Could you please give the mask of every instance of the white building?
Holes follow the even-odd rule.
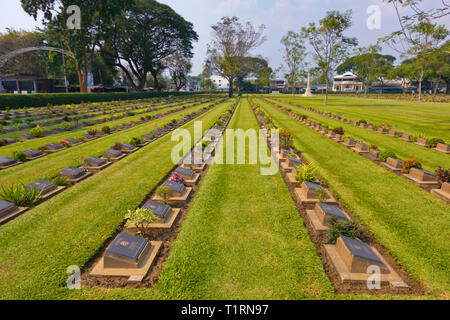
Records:
[[[356,81],[357,77],[357,76],[350,72],[347,72],[342,75],[338,75],[334,77],[333,82],[333,91],[346,92],[351,92],[362,91],[363,89],[363,83],[358,81]]]
[[[228,80],[220,76],[214,75],[213,74],[210,78],[210,79],[216,86],[219,90],[228,90],[229,88],[229,84]]]

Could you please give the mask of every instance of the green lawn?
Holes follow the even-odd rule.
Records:
[[[345,117],[355,120],[360,120],[364,119],[377,125],[384,123],[393,125],[393,129],[402,130],[413,135],[419,133],[432,137],[441,138],[448,143],[450,143],[450,103],[424,103],[394,100],[376,99],[367,99],[354,97],[330,95],[328,106],[324,106],[324,96],[317,96],[310,98],[306,98],[296,95],[293,101],[291,95],[281,95],[276,97],[308,107],[336,114],[341,114]]]
[[[450,280],[448,276],[450,271],[450,232],[449,205],[436,197],[412,184],[405,179],[387,171],[371,162],[323,136],[272,107],[260,101],[257,102],[272,116],[279,127],[289,128],[294,135],[295,147],[302,151],[305,158],[318,164],[320,175],[327,181],[334,192],[362,223],[414,278],[422,284],[427,292],[435,297],[446,298],[450,289]]]
[[[349,124],[323,116],[316,114],[316,113],[293,107],[287,104],[272,100],[276,104],[292,109],[293,112],[300,114],[307,115],[309,119],[317,121],[323,124],[327,125],[331,128],[339,127],[343,127],[345,131],[345,135],[349,135],[355,139],[364,141],[369,145],[374,144],[382,151],[387,150],[391,150],[401,159],[409,159],[414,158],[419,160],[425,169],[434,173],[440,165],[441,166],[448,168],[450,167],[450,156],[441,152],[419,146],[415,144],[406,142],[396,138],[385,135]]]
[[[71,265],[84,266],[106,241],[113,235],[123,222],[126,210],[136,208],[159,182],[174,166],[170,157],[172,149],[178,142],[171,142],[171,136],[167,135],[101,172],[65,191],[9,223],[0,227],[0,299],[65,299],[71,292],[64,288],[67,279],[66,268]],[[203,127],[206,131],[231,104],[225,103],[214,108],[196,120],[203,120]],[[193,133],[193,121],[183,126]],[[146,130],[154,130],[157,126],[148,126]]]

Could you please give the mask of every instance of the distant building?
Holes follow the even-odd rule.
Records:
[[[229,81],[221,76],[213,75],[210,77],[210,79],[216,86],[219,90],[229,90]]]
[[[59,88],[64,88],[64,79],[50,79],[39,76],[33,75],[29,75],[13,74],[11,75],[4,75],[1,77],[2,87],[9,93],[49,93],[56,92],[60,91]]]
[[[334,77],[333,82],[333,91],[342,92],[353,92],[362,91],[363,89],[363,83],[361,82],[356,80],[357,76],[350,72],[347,72],[342,75],[338,75]]]
[[[281,80],[277,79],[275,80],[271,80],[270,83],[270,89],[273,90],[279,91],[281,90],[285,90],[286,86],[286,82],[285,80]]]

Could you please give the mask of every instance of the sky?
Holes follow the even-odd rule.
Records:
[[[301,27],[324,17],[327,11],[332,10],[344,11],[349,9],[353,9],[353,25],[344,35],[357,38],[361,47],[376,43],[377,39],[399,29],[397,17],[392,5],[386,3],[381,0],[159,0],[159,2],[164,3],[170,6],[187,20],[193,23],[196,31],[199,35],[199,41],[195,43],[194,48],[193,69],[192,74],[197,75],[201,73],[206,54],[207,46],[211,39],[211,26],[215,24],[224,16],[236,16],[243,22],[249,21],[256,26],[263,24],[266,26],[265,34],[267,38],[266,42],[251,53],[255,55],[260,55],[267,58],[271,67],[276,68],[282,64],[282,56],[280,40],[289,30],[298,32]],[[5,32],[7,27],[18,29],[31,30],[42,25],[23,11],[19,0],[1,0],[0,21],[0,32]],[[376,4],[380,9],[380,29],[369,29],[366,24],[370,14],[367,13],[368,8]],[[424,0],[421,7],[427,9],[440,6],[442,0]],[[389,48],[385,48],[383,53],[399,56]],[[440,23],[450,25],[450,20],[446,19]]]

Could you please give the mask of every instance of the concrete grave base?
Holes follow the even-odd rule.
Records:
[[[184,168],[191,169],[196,171],[199,172],[203,171],[206,167],[206,163],[202,163],[201,165],[194,164],[196,165],[191,165],[183,163],[181,166]]]
[[[309,204],[315,205],[320,200],[317,198],[312,198],[307,196],[303,189],[299,188],[295,188],[295,191],[294,191],[299,200],[304,204],[308,205]],[[336,199],[331,195],[327,194],[330,198],[322,202],[324,203],[332,205],[336,205],[337,203]]]
[[[86,170],[91,173],[97,173],[103,170],[112,164],[112,162],[107,162],[107,163],[101,166],[97,167],[91,167],[83,166],[82,168]]]
[[[289,165],[288,161],[284,161],[286,162],[281,162],[280,165],[280,170],[283,172],[288,173],[292,172],[293,168],[289,166]]]
[[[10,165],[4,166],[0,166],[1,171],[2,170],[10,168],[18,165],[24,163],[22,162],[17,162],[15,163]]]
[[[342,282],[359,283],[367,283],[367,279],[374,274],[360,273],[351,273],[344,262],[337,249],[337,245],[324,245],[325,251],[336,271],[339,277]],[[371,248],[387,267],[390,273],[386,274],[381,273],[380,276],[381,280],[381,284],[385,285],[389,284],[395,288],[402,288],[406,289],[409,288],[407,285],[380,254],[375,248],[371,247]]]
[[[27,207],[16,207],[15,210],[7,213],[0,218],[0,225],[1,225],[17,217],[25,212],[30,209]]]
[[[401,172],[402,170],[402,168],[396,168],[392,166],[387,163],[383,162],[382,164],[381,162],[381,166],[390,171],[395,172]]]
[[[110,158],[108,159],[107,157],[103,157],[101,158],[105,160],[109,161],[108,160],[114,163],[119,161],[128,155],[126,154],[122,154],[122,155],[116,158]]]
[[[41,201],[46,200],[47,200],[52,197],[59,193],[67,188],[68,187],[62,186],[57,186],[57,188],[56,189],[41,196],[40,199]]]
[[[135,149],[129,150],[120,150],[121,152],[126,153],[133,153],[138,150],[140,149],[137,147],[133,148]]]
[[[182,203],[186,202],[193,189],[194,188],[188,187],[190,188],[185,188],[183,195],[179,196],[174,196],[170,198],[169,199],[169,203],[184,202]],[[157,201],[163,201],[163,198],[155,194],[152,198],[152,200]]]
[[[167,231],[172,229],[172,228],[174,224],[181,212],[181,208],[173,208],[169,214],[167,215],[166,219],[161,221],[161,222],[152,223],[149,228],[153,230]],[[134,226],[129,226],[131,227],[127,227],[127,229],[135,232],[138,229]]]
[[[449,154],[450,154],[450,151],[446,151],[436,148],[434,148],[432,149],[442,153]]]
[[[328,229],[329,229],[328,225],[324,225],[321,220],[317,214],[315,210],[306,210],[307,215],[310,221],[312,226],[315,233],[320,235],[325,234]],[[350,217],[344,212],[343,212],[349,221],[351,221]]]
[[[294,174],[295,173],[290,172],[286,174],[287,179],[290,185],[294,186],[298,186],[299,184],[299,183]]]
[[[191,179],[185,179],[185,183],[188,185],[193,186],[191,185],[196,185],[198,182],[200,177],[200,173],[194,174],[194,177]]]
[[[402,175],[418,186],[423,187],[430,190],[433,189],[439,188],[439,182],[435,181],[422,181],[410,174],[404,174]]]
[[[445,190],[439,189],[432,189],[431,192],[432,194],[437,196],[446,201],[449,203],[450,203],[450,193],[443,191]]]
[[[139,268],[104,268],[104,256],[99,260],[92,270],[89,275],[92,276],[116,276],[129,277],[129,282],[141,282],[145,277],[148,273],[156,258],[162,246],[163,242],[161,241],[150,241],[151,248]]]
[[[78,178],[74,179],[67,179],[68,182],[72,185],[77,183],[89,177],[94,173],[91,172],[86,172],[84,175]]]

